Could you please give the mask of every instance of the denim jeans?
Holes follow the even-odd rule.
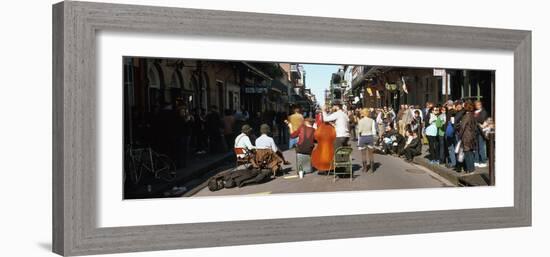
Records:
[[[478,144],[477,151],[475,151],[475,157],[474,161],[477,163],[483,163],[483,164],[487,162],[486,142],[485,138],[480,134],[478,134],[477,137],[477,142]]]
[[[446,159],[445,156],[446,156],[445,145],[445,137],[443,136],[438,136],[439,151],[439,160],[441,164],[444,164]]]
[[[298,142],[299,140],[299,138],[297,137],[293,138],[290,138],[289,141],[289,149],[293,148]]]
[[[456,160],[455,145],[456,143],[454,137],[452,138],[446,137],[447,141],[448,159],[448,163],[453,167],[457,166],[456,165]]]
[[[465,151],[464,154],[464,170],[467,172],[471,172],[475,171],[474,160],[474,151]]]
[[[439,156],[439,142],[437,136],[427,136],[429,144],[429,160],[432,161],[438,160]]]
[[[297,162],[297,167],[298,171],[300,168],[301,167],[305,174],[306,173],[310,173],[312,172],[311,161],[311,155],[301,154],[302,153],[298,153],[296,154]]]

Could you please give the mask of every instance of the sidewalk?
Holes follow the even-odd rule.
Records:
[[[442,165],[436,165],[430,164],[427,158],[424,157],[428,155],[428,146],[423,144],[422,153],[420,156],[415,157],[413,163],[423,166],[431,170],[446,179],[452,183],[457,186],[485,186],[489,185],[489,171],[488,167],[482,168],[476,167],[475,172],[468,174],[464,173],[464,171],[459,173]]]
[[[204,177],[210,177],[212,173],[217,173],[230,165],[234,165],[233,156],[234,156],[233,152],[229,152],[224,153],[195,155],[190,159],[187,160],[187,166],[176,170],[176,177],[173,181],[169,182],[159,179],[155,179],[146,175],[138,185],[126,187],[124,198],[127,199],[139,199],[165,197],[175,197],[181,195],[202,183]],[[149,185],[151,190],[149,193],[148,189]],[[176,186],[177,190],[171,190]]]

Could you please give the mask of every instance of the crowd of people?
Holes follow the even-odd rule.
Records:
[[[178,168],[185,168],[189,160],[201,155],[225,153],[233,150],[235,139],[240,132],[243,125],[248,125],[252,130],[251,134],[252,142],[258,138],[261,142],[265,140],[264,132],[275,137],[277,143],[281,144],[288,140],[289,134],[285,121],[289,115],[285,112],[270,111],[252,114],[242,107],[237,110],[219,110],[217,106],[210,106],[207,111],[202,108],[190,108],[184,104],[166,104],[162,106],[157,106],[149,115],[132,113],[133,141],[149,145],[159,152],[166,154],[173,160]]]
[[[443,165],[458,171],[473,172],[475,167],[487,167],[488,138],[495,128],[492,120],[480,101],[466,101],[456,100],[439,105],[429,102],[423,107],[412,105],[401,105],[397,111],[389,107],[348,110],[339,104],[320,108],[314,113],[305,113],[298,107],[294,108],[290,114],[272,111],[250,115],[243,107],[236,111],[226,110],[219,112],[217,106],[211,106],[207,112],[203,109],[190,109],[183,105],[173,108],[158,108],[152,129],[156,137],[151,139],[153,145],[174,159],[178,168],[185,167],[187,159],[192,155],[233,151],[235,147],[250,149],[270,149],[276,157],[278,167],[289,163],[284,157],[279,146],[288,144],[288,148],[296,148],[298,166],[306,172],[311,172],[311,155],[316,143],[314,133],[320,123],[330,124],[335,132],[334,149],[356,143],[361,153],[364,171],[374,170],[374,151],[399,156],[410,162],[423,153],[423,145],[427,145],[428,153],[425,157],[433,165]]]
[[[422,145],[428,145],[428,153],[426,157],[431,165],[441,165],[459,172],[464,171],[468,173],[475,171],[476,167],[487,167],[489,138],[494,131],[494,122],[485,109],[481,101],[464,101],[460,100],[454,101],[450,100],[438,106],[431,102],[427,102],[424,108],[417,105],[401,105],[396,113],[391,107],[375,108],[368,109],[369,122],[361,122],[360,118],[365,116],[366,111],[352,110],[348,111],[350,127],[355,129],[352,134],[353,138],[359,137],[359,145],[363,146],[361,134],[365,126],[372,126],[370,133],[377,136],[375,144],[382,153],[395,155],[404,157],[408,161],[412,161],[414,157],[422,154]]]

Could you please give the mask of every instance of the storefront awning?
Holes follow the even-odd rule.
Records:
[[[252,65],[246,62],[241,62],[246,66],[252,71],[256,74],[267,80],[272,80],[272,78]]]

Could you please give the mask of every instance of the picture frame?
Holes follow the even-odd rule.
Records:
[[[68,1],[53,5],[53,164],[53,252],[67,256],[175,249],[316,240],[467,230],[531,226],[531,31],[435,25],[378,21],[328,18],[161,7]],[[514,98],[515,104],[514,123],[514,206],[508,207],[411,212],[256,220],[121,227],[96,227],[97,204],[96,200],[97,180],[96,116],[97,94],[95,90],[96,76],[96,33],[101,30],[164,33],[224,37],[244,37],[262,40],[285,40],[289,38],[305,42],[329,42],[359,45],[381,44],[403,46],[440,48],[514,51]]]

